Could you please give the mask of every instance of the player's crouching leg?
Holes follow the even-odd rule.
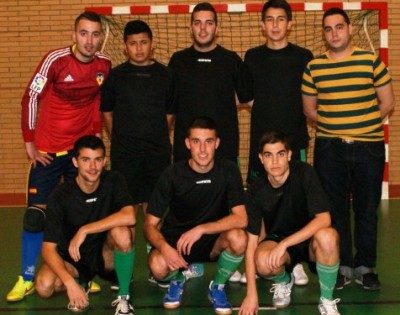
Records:
[[[209,298],[213,306],[215,313],[220,315],[223,314],[232,314],[232,305],[228,300],[224,290],[225,284],[241,263],[243,259],[247,244],[247,235],[243,229],[233,229],[222,233],[220,240],[223,245],[219,248],[222,249],[218,259],[216,275],[209,285]],[[218,249],[218,246],[214,247]]]
[[[318,306],[321,315],[327,314],[332,315],[340,315],[336,305],[341,299],[333,299],[333,293],[336,282],[339,265],[339,237],[337,231],[332,228],[325,228],[320,230],[314,235],[312,243],[312,248],[316,261],[316,267],[319,280],[321,293],[320,298],[320,302]]]
[[[134,233],[134,229],[127,227],[117,227],[110,230],[109,237],[114,248],[113,254],[114,268],[117,275],[119,286],[118,298],[112,302],[112,306],[116,307],[116,315],[121,314],[134,315],[134,310],[131,302],[130,291],[130,285],[132,277],[135,258],[135,249],[133,245]]]

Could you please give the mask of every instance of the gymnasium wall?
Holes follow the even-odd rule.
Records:
[[[25,88],[39,61],[47,51],[70,44],[73,27],[73,20],[85,7],[92,6],[115,5],[132,5],[133,1],[79,0],[41,0],[33,1],[25,0],[13,1],[1,0],[0,6],[0,131],[0,205],[24,204],[26,179],[29,165],[26,155],[20,129],[20,101]],[[393,80],[396,97],[400,105],[400,2],[396,0],[389,0],[389,65]],[[395,111],[390,119],[389,160],[390,177],[389,182],[389,194],[391,198],[400,197],[400,111]],[[197,2],[175,0],[170,2],[163,0],[146,1],[140,0],[133,4],[137,5],[144,4],[150,5],[159,4],[192,4]],[[210,1],[214,3],[222,2],[227,3],[249,2],[254,3],[261,1],[228,1]],[[307,1],[301,1],[291,0],[290,3],[307,2],[338,2],[317,0]],[[374,2],[367,0],[363,2]]]

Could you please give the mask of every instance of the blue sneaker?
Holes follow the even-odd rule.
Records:
[[[189,264],[188,268],[181,273],[185,276],[186,281],[187,280],[191,278],[195,278],[200,277],[204,275],[204,264],[200,263],[191,263],[193,264]]]
[[[169,309],[174,309],[179,307],[181,303],[181,299],[183,291],[183,287],[184,283],[185,282],[173,280],[175,281],[171,281],[168,290],[163,299],[163,304],[164,308]]]
[[[225,293],[224,288],[225,285],[221,284],[215,284],[215,286],[211,280],[209,287],[209,298],[213,305],[214,310],[216,314],[231,314],[232,312],[232,306],[229,302],[227,298]]]

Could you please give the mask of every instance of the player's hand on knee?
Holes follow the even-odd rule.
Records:
[[[282,264],[282,260],[286,252],[286,246],[282,244],[282,242],[277,244],[269,253],[268,257],[267,258],[267,266],[272,270],[278,269],[280,268]]]
[[[200,239],[203,234],[203,233],[200,228],[196,227],[182,234],[177,243],[177,249],[180,254],[185,255],[190,255],[191,249],[194,243]]]
[[[86,237],[86,235],[83,231],[82,233],[81,228],[74,236],[70,242],[68,250],[71,257],[75,262],[79,261],[81,257],[80,254],[80,250],[79,250],[81,245],[84,241]]]
[[[181,268],[185,268],[185,270],[188,266],[188,264],[180,254],[177,250],[169,246],[169,248],[165,249],[162,253],[167,265],[170,270],[176,270]]]

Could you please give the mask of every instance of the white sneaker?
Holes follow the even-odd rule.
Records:
[[[291,291],[294,281],[293,277],[292,276],[290,282],[286,284],[282,283],[274,283],[269,291],[274,293],[272,300],[273,306],[277,308],[283,308],[287,307],[290,303],[291,299]]]
[[[182,273],[185,277],[186,280],[188,280],[192,278],[202,277],[204,274],[204,264],[202,263],[191,263],[186,270],[185,269]]]
[[[337,308],[337,303],[340,302],[340,299],[330,300],[323,298],[320,299],[320,304],[318,305],[318,309],[321,315],[340,315],[340,314]]]
[[[246,273],[243,273],[241,276],[240,281],[242,284],[246,284],[247,282]],[[259,278],[257,274],[255,276],[256,280],[257,279]]]
[[[230,279],[229,277],[229,282],[237,283],[241,281],[242,274],[237,270],[231,275]]]
[[[308,276],[307,275],[304,270],[303,265],[299,263],[300,264],[296,264],[294,268],[293,267],[292,277],[294,277],[294,284],[300,286],[308,284],[309,280]]]
[[[115,315],[134,315],[134,309],[129,299],[129,295],[125,295],[127,296],[118,296],[118,298],[117,299],[113,301],[111,305],[116,308],[115,313]]]

